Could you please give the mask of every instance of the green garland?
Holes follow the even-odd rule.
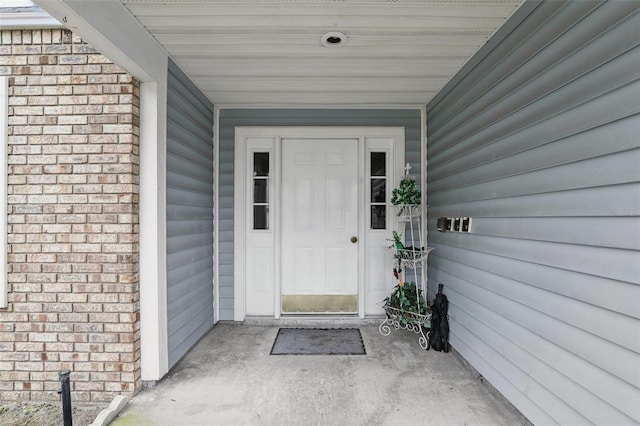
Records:
[[[392,193],[391,202],[394,205],[421,205],[421,193],[417,186],[413,177],[409,176],[406,176],[401,180],[398,188],[393,189]]]

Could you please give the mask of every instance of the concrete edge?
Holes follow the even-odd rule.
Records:
[[[130,399],[129,397],[120,395],[115,397],[107,408],[102,410],[98,415],[94,421],[88,426],[107,426],[123,409],[128,403]]]

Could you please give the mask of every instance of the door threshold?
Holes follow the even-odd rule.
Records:
[[[379,325],[385,316],[377,316],[361,318],[357,315],[346,315],[284,315],[277,319],[270,317],[246,317],[244,321],[245,325],[275,326],[286,327],[329,327],[356,326]]]

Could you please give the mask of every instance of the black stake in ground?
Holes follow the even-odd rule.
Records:
[[[70,371],[64,371],[60,373],[60,379],[61,387],[58,393],[61,394],[64,426],[72,426],[72,409],[71,405],[70,384]]]

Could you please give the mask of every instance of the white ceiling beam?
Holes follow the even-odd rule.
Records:
[[[72,31],[80,36],[114,62],[124,67],[129,72],[141,81],[161,81],[166,72],[167,62],[167,53],[125,7],[117,0],[36,0],[37,4]]]

